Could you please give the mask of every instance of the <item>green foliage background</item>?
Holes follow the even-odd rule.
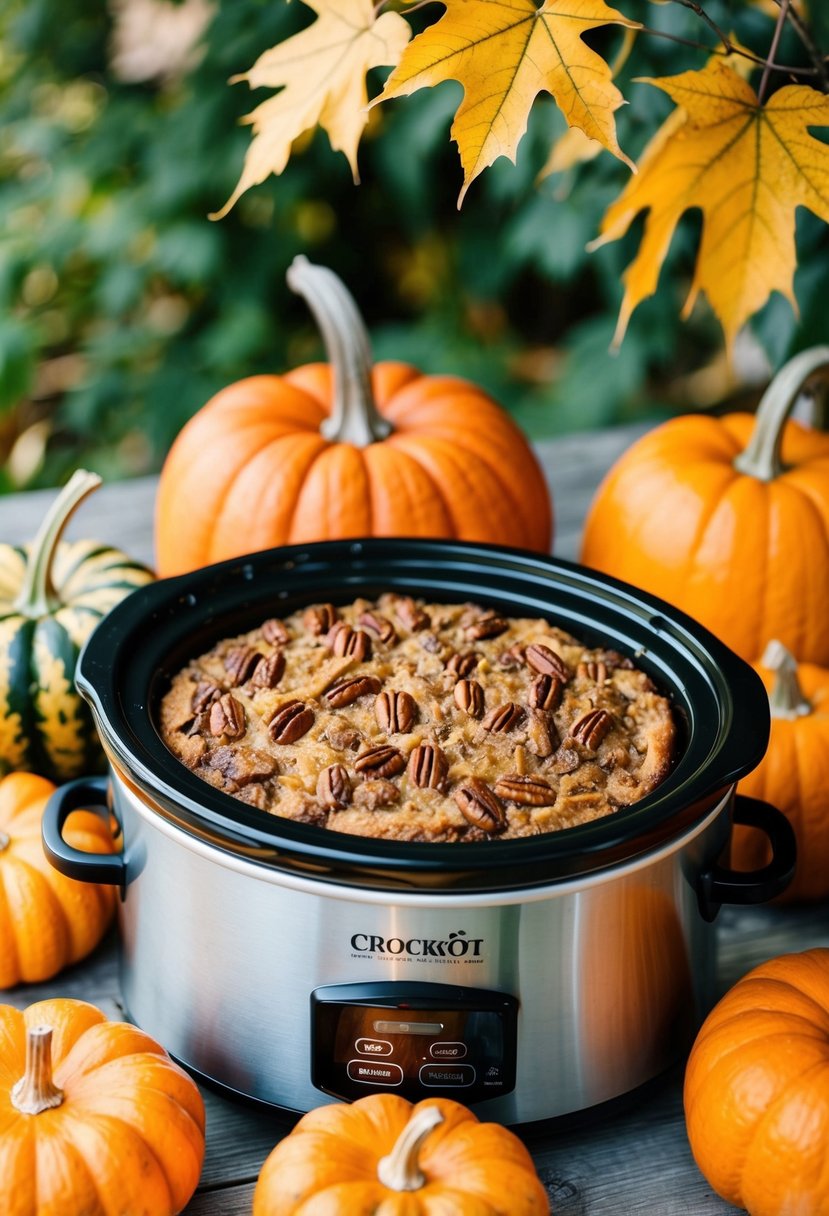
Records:
[[[223,384],[251,373],[282,370],[320,355],[308,314],[284,286],[285,269],[299,251],[334,268],[347,280],[370,324],[377,355],[409,359],[427,370],[454,372],[485,384],[535,437],[688,408],[701,378],[691,374],[723,359],[721,333],[704,304],[687,325],[679,321],[700,223],[688,217],[670,255],[657,297],[639,309],[619,355],[607,352],[621,293],[620,278],[642,230],[590,256],[584,249],[628,172],[607,154],[565,176],[535,185],[552,139],[564,126],[550,98],[536,104],[516,167],[501,160],[474,185],[460,215],[454,207],[462,175],[447,131],[460,91],[450,84],[381,108],[361,149],[362,186],[354,187],[346,162],[319,132],[296,154],[285,173],[248,193],[226,220],[211,224],[206,215],[224,202],[237,178],[250,135],[238,122],[260,95],[226,83],[265,50],[314,18],[309,8],[282,0],[222,0],[206,34],[200,63],[175,83],[125,84],[114,78],[109,62],[111,19],[104,0],[6,0],[0,11],[0,462],[26,434],[29,454],[0,472],[0,488],[55,483],[81,461],[111,477],[156,469],[180,426]],[[827,229],[802,212],[799,221],[801,322],[776,298],[754,324],[773,366],[795,349],[827,338],[824,301],[829,252]],[[702,66],[704,52],[641,36],[619,82],[631,103],[619,115],[621,143],[636,156],[671,107],[662,93],[632,79]],[[766,52],[773,23],[744,0],[711,0],[705,9],[752,48]],[[683,8],[619,0],[626,14],[692,38],[707,38],[699,19]],[[620,32],[598,31],[594,43],[610,57]],[[796,42],[786,39],[781,52],[789,62],[803,62]]]

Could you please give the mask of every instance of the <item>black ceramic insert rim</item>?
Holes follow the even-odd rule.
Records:
[[[485,890],[514,889],[587,873],[639,856],[687,831],[713,808],[731,785],[759,764],[769,740],[768,700],[758,674],[700,625],[664,602],[609,577],[554,557],[509,548],[449,541],[385,538],[284,546],[139,588],[111,611],[86,644],[79,661],[77,685],[92,706],[110,761],[159,813],[194,836],[266,865],[348,883],[370,882],[383,887],[440,887]],[[433,844],[370,839],[287,821],[250,806],[200,780],[168,751],[154,723],[158,704],[173,675],[188,661],[221,640],[315,601],[349,602],[360,594],[372,598],[387,590],[448,602],[478,601],[516,616],[543,616],[589,645],[609,647],[628,655],[671,696],[686,742],[672,772],[660,786],[639,803],[587,824],[534,837],[475,843]]]

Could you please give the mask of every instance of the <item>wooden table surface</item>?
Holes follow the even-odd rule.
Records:
[[[555,1216],[710,1216],[735,1211],[713,1193],[695,1167],[685,1138],[681,1099],[682,1070],[680,1066],[635,1097],[625,1110],[562,1134],[531,1127],[521,1130],[548,1191]],[[188,1216],[238,1216],[249,1213],[255,1180],[268,1151],[292,1127],[292,1118],[236,1105],[204,1089],[207,1112],[207,1151],[199,1189],[186,1210]],[[586,507],[603,473],[642,428],[623,428],[544,443],[538,449],[552,488],[556,514],[556,554],[575,559]],[[720,990],[724,991],[754,965],[776,954],[829,944],[829,912],[826,908],[783,910],[762,908],[749,910],[723,909],[718,920]],[[154,478],[145,478],[104,487],[82,507],[67,535],[95,537],[116,544],[132,556],[151,562]],[[2,1000],[21,1007],[46,996],[65,995],[91,1000],[118,1016],[117,942],[113,933],[90,958],[46,984],[25,986],[0,994]],[[0,540],[14,543],[31,538],[53,493],[48,490],[0,498]]]

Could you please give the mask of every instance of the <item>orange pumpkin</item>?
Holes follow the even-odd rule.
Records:
[[[264,1164],[254,1192],[253,1216],[293,1216],[313,1210],[315,1216],[368,1216],[381,1210],[384,1216],[447,1216],[448,1212],[476,1216],[546,1216],[550,1207],[528,1152],[514,1134],[496,1124],[482,1123],[463,1105],[439,1097],[413,1105],[395,1094],[374,1094],[349,1105],[330,1105],[311,1111],[302,1118],[291,1134],[278,1144]]]
[[[547,550],[551,540],[551,505],[545,478],[525,438],[503,410],[473,384],[447,376],[425,376],[406,364],[387,362],[371,367],[368,337],[354,303],[339,278],[299,257],[289,270],[288,281],[307,300],[322,330],[330,362],[297,368],[283,376],[254,376],[223,389],[185,426],[172,447],[161,474],[156,513],[156,553],[159,573],[167,577],[224,559],[286,543],[375,535],[447,537]]]
[[[727,1201],[755,1216],[824,1216],[829,1207],[829,949],[817,949],[773,959],[754,969],[721,1000],[702,1026],[688,1062],[684,1091],[687,1131],[696,1163],[712,1187]]]
[[[186,1206],[198,1183],[204,1152],[204,1106],[196,1085],[151,1038],[129,1024],[107,1021],[102,1011],[82,1001],[53,998],[30,1006],[25,1012],[0,1005],[0,1211],[18,1216],[85,1216],[106,1212],[134,1216],[172,1216]]]
[[[757,669],[769,692],[772,723],[769,747],[762,764],[740,783],[739,790],[749,796],[770,802],[786,814],[797,833],[798,857],[795,877],[780,902],[811,901],[829,898],[829,670],[812,664],[797,664],[785,647],[775,641],[768,647]],[[770,859],[765,838],[745,827],[736,826],[732,840],[732,863],[736,869],[757,870]]]
[[[42,777],[17,771],[0,780],[0,988],[8,988],[20,982],[38,982],[52,977],[64,967],[85,957],[101,940],[114,911],[116,895],[113,887],[78,882],[61,874],[51,866],[44,853],[41,838],[41,821],[45,804],[56,786]],[[64,831],[65,840],[74,847],[91,853],[110,853],[115,851],[109,827],[95,814],[82,810],[71,813]]]
[[[581,556],[585,564],[634,584],[665,599],[697,618],[749,662],[755,661],[769,637],[777,637],[803,661],[829,664],[829,436],[786,420],[806,384],[816,372],[829,367],[829,347],[819,347],[796,356],[774,379],[755,416],[734,413],[718,419],[698,414],[677,418],[648,433],[622,456],[598,490],[588,517]]]

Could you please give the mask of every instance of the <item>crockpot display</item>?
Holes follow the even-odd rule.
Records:
[[[162,701],[160,726],[167,747],[202,779],[246,802],[281,817],[356,835],[425,842],[475,841],[535,835],[584,823],[634,803],[657,786],[670,770],[677,740],[670,703],[629,659],[610,649],[589,649],[543,619],[511,619],[476,604],[444,605],[388,594],[375,601],[359,599],[345,608],[322,603],[221,642],[177,674]]]

